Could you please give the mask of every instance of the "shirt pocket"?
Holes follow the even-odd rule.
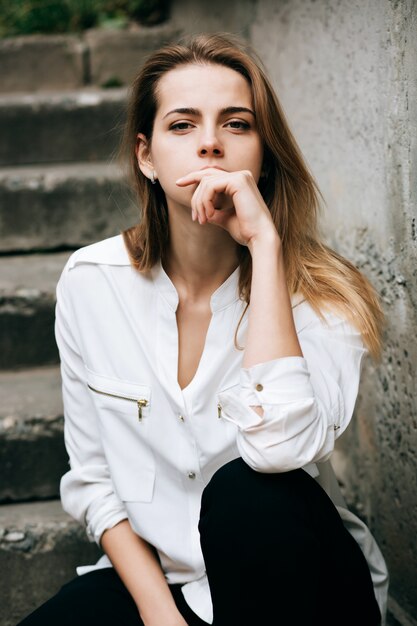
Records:
[[[87,378],[87,386],[91,393],[98,414],[103,446],[115,492],[122,501],[129,502],[152,502],[155,479],[155,462],[154,453],[149,441],[149,424],[151,413],[151,387],[148,385],[107,377],[86,368]]]
[[[230,395],[239,397],[241,392],[241,387],[240,382],[239,375],[236,375],[222,382],[217,391],[216,398],[217,396],[217,414],[219,418],[223,417],[222,411],[223,405],[223,397],[229,397],[229,393]]]

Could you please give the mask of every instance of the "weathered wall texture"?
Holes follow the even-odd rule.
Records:
[[[247,36],[264,60],[298,141],[325,197],[327,206],[323,218],[323,229],[330,244],[360,267],[381,294],[387,318],[383,362],[376,368],[369,360],[365,368],[355,419],[340,443],[335,458],[335,465],[351,506],[369,523],[386,557],[391,575],[391,609],[402,623],[413,623],[417,616],[417,432],[416,372],[417,352],[417,173],[417,4],[411,0],[265,0],[227,3],[226,13],[219,10],[226,3],[210,2],[210,9],[190,4],[189,0],[176,0],[174,18],[187,21],[181,25],[192,32],[200,30],[231,30]]]

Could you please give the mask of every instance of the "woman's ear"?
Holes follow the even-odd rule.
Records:
[[[138,165],[143,174],[149,179],[154,182],[156,178],[156,173],[153,166],[150,149],[149,143],[146,137],[143,133],[138,133],[136,142],[136,146],[135,151]]]

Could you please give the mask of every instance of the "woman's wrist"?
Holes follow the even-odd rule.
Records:
[[[142,595],[140,603],[137,600],[136,604],[142,620],[146,626],[178,626],[183,625],[184,621],[177,607],[173,597],[167,585],[166,588],[157,590],[155,589],[151,596],[146,596]]]
[[[143,622],[144,626],[187,626],[186,622],[174,603],[173,607],[162,607],[159,605],[153,609],[149,608],[146,610],[139,610],[140,616]]]
[[[271,248],[278,253],[281,249],[282,245],[281,240],[275,228],[270,230],[266,231],[255,237],[252,237],[247,246],[252,257],[255,253],[256,254],[271,250]]]

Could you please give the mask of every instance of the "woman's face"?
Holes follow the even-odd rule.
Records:
[[[157,90],[158,105],[149,155],[149,161],[166,195],[168,207],[178,205],[189,207],[196,184],[181,189],[174,183],[177,179],[193,171],[213,166],[227,171],[250,170],[255,180],[259,181],[263,155],[262,141],[257,129],[250,85],[242,75],[232,69],[219,65],[203,65],[191,64],[179,67],[166,73],[159,82]],[[149,177],[150,169],[144,169],[142,160],[141,170]]]

